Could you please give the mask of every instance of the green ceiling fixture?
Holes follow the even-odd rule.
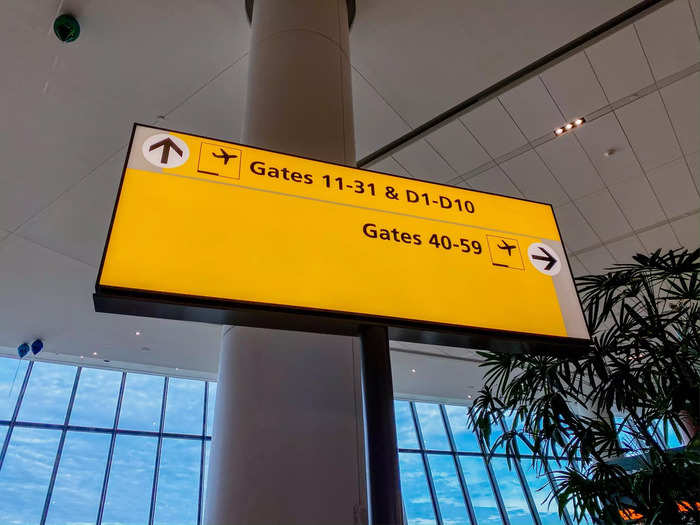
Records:
[[[75,17],[69,14],[62,14],[55,19],[53,26],[54,32],[59,40],[67,43],[75,41],[79,37],[80,31],[80,26]]]

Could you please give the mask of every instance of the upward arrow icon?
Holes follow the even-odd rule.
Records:
[[[171,138],[167,136],[167,138],[153,144],[149,147],[149,151],[153,151],[161,147],[163,147],[160,162],[162,164],[167,164],[168,162],[169,156],[171,149],[182,158],[183,152]]]

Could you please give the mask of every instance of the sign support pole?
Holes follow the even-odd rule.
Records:
[[[361,334],[364,400],[367,436],[367,449],[369,480],[370,525],[400,525],[404,522],[401,499],[395,421],[393,405],[393,391],[388,330],[386,326],[373,325],[362,327]]]

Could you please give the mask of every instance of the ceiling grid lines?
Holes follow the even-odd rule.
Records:
[[[492,154],[476,136],[465,122],[461,118],[457,118],[458,121],[473,138],[478,145],[484,150],[491,160],[494,165],[493,167],[497,167],[501,173],[505,176],[520,194],[521,198],[524,195],[522,191],[508,173],[507,174],[500,165],[500,164],[496,162]],[[460,176],[462,183],[467,185],[467,187],[470,187],[469,183]]]
[[[689,173],[692,171],[688,162],[686,152],[679,137],[678,132],[669,112],[667,104],[662,90],[658,89],[659,96],[678,147],[687,169]],[[657,79],[649,61],[647,54],[642,44],[636,25],[634,25],[635,34],[641,46],[646,61],[655,84],[658,87]],[[691,180],[700,197],[700,188],[697,183],[691,176]],[[692,9],[690,9],[691,15],[692,17]]]
[[[575,200],[557,176],[550,165],[542,156],[540,152],[536,148],[531,146],[531,150],[535,153],[568,198],[570,203],[574,206],[589,227],[614,260],[616,260],[614,256],[605,243],[588,219],[585,213],[580,209]],[[538,78],[561,115],[563,123],[565,118],[561,109],[543,80],[539,74]],[[499,96],[498,99],[499,103],[510,117],[515,125],[527,140],[527,138],[511,114],[505,106]],[[562,240],[566,247],[566,242]],[[529,139],[527,144],[530,144]],[[575,132],[572,134],[575,136]]]
[[[668,215],[660,199],[656,190],[650,180],[647,171],[640,161],[639,157],[628,136],[622,124],[616,111],[612,110],[611,112],[625,137],[628,145],[635,158],[637,163],[647,182],[656,201],[663,213],[667,223],[670,224]],[[603,86],[586,50],[583,53],[608,103],[610,104],[608,93]],[[631,228],[635,236],[642,246],[645,246],[638,234]],[[671,229],[678,245],[682,244],[672,227]],[[653,74],[649,63],[647,58],[647,64],[650,74]],[[619,206],[619,202],[611,192],[614,200]],[[636,27],[633,23],[635,33],[639,39]],[[639,42],[643,52],[643,46],[640,39]],[[659,226],[664,224],[662,222]]]
[[[700,61],[679,72],[674,73],[648,86],[639,90],[635,94],[625,96],[601,107],[583,116],[588,124],[636,101],[643,97],[680,81],[700,70]],[[527,141],[530,142],[501,155],[496,158],[459,175],[466,181],[492,168],[497,164],[505,162],[545,143],[553,141],[560,138],[549,132],[537,138]]]
[[[359,68],[354,65],[351,65],[352,69],[364,80],[384,103],[401,121],[409,130],[414,129],[410,124],[382,94],[366,76],[361,72]],[[453,170],[455,177],[449,180],[451,181],[459,178],[459,174],[458,172],[444,157],[434,146],[430,141],[425,140],[425,142],[433,151],[438,157],[440,157],[449,168]],[[390,158],[397,163],[408,173],[413,177],[416,178],[415,174],[412,174],[410,170],[400,162],[398,160],[395,156],[391,155]]]
[[[610,195],[614,203],[618,207],[628,226],[631,233],[627,233],[625,239],[630,236],[634,236],[640,244],[644,245],[636,233],[633,225],[618,199],[611,190],[610,187],[591,157],[590,154],[581,142],[580,137],[574,132],[574,137],[603,183],[605,188]],[[605,89],[600,80],[598,74],[592,64],[585,48],[583,54],[609,106],[611,102]],[[614,260],[619,263],[618,259],[606,245],[607,251],[612,255]],[[661,207],[661,202],[655,194],[658,203]],[[561,113],[561,107],[555,102]],[[679,243],[681,242],[676,238]]]
[[[565,206],[570,210],[562,231],[564,238],[577,240],[569,248],[584,268],[594,274],[613,262],[624,262],[637,251],[686,245],[689,249],[700,240],[700,222],[695,220],[700,199],[697,189],[700,182],[695,141],[698,125],[684,108],[694,111],[698,101],[688,93],[697,84],[700,53],[694,51],[698,36],[697,16],[685,0],[676,0],[584,49],[538,75],[541,93],[528,81],[496,96],[488,112],[479,107],[463,115],[448,131],[441,127],[425,137],[453,171],[459,173],[458,185],[553,203],[556,209]],[[561,138],[554,135],[553,129],[577,115],[585,117],[586,125]],[[397,162],[396,167],[411,173],[415,158],[409,164]],[[533,174],[533,168],[547,171],[548,176]],[[467,137],[460,139],[456,128],[462,128]],[[550,190],[544,192],[543,181],[550,180]],[[496,121],[484,121],[484,114],[495,117]],[[483,113],[475,119],[469,117],[474,111]],[[567,162],[572,163],[573,172],[567,173]],[[556,118],[546,105],[556,108]],[[549,117],[551,126],[541,126]],[[392,161],[400,157],[393,151]],[[554,80],[554,91],[548,84]],[[504,154],[504,145],[511,147]]]
[[[692,20],[693,20],[696,30],[696,35],[697,33],[699,40],[700,38],[700,26],[698,22],[699,22],[696,14],[691,4],[692,0],[688,0],[688,6],[690,10]]]

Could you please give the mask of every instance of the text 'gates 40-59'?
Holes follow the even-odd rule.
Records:
[[[381,323],[403,329],[394,332],[412,340],[434,340],[424,334],[488,335],[527,341],[586,344],[589,337],[551,206],[544,204],[347,167],[191,135],[135,125],[97,284],[95,302],[97,310],[203,321],[353,334],[362,323]]]

